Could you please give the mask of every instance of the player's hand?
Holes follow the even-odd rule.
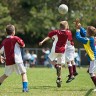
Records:
[[[80,23],[80,19],[78,18],[74,21],[76,22],[72,22],[75,24],[76,29],[80,29],[81,25]]]
[[[5,58],[2,56],[0,56],[0,62],[3,63],[5,62]]]
[[[43,42],[39,42],[39,46],[42,46]]]
[[[76,25],[79,23],[80,23],[80,19],[78,17],[73,23]]]

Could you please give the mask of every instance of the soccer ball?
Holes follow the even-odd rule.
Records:
[[[59,13],[62,14],[66,14],[68,11],[68,6],[64,4],[61,4],[58,8]]]

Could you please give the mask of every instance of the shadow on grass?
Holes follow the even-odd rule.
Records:
[[[86,89],[61,89],[59,90],[59,88],[57,88],[53,90],[56,91],[71,91],[69,92],[74,91],[81,91],[79,92],[83,91],[86,91]]]
[[[40,89],[44,90],[48,89],[46,90],[50,89],[48,90],[59,91],[87,91],[87,89],[65,89],[62,87],[59,88],[55,86],[29,86],[29,89],[38,89],[42,90]],[[85,96],[87,96],[86,94]]]
[[[31,87],[30,85],[29,89],[47,89],[51,88],[52,89],[57,87],[55,86],[33,86]]]
[[[90,91],[89,89],[85,95],[86,96],[90,96],[91,93],[93,89],[90,89]]]
[[[17,92],[13,91],[12,92],[10,91],[2,91],[4,92],[0,91],[0,93],[24,93],[21,91],[22,92],[18,92],[16,91]],[[0,96],[1,96],[1,95],[0,94]],[[5,95],[4,94],[4,96],[5,96]],[[6,94],[6,96],[7,96],[7,95]]]

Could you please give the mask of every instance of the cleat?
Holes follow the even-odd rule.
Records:
[[[57,86],[58,87],[60,88],[61,86],[62,81],[60,80],[56,80]]]
[[[70,75],[68,79],[66,82],[67,83],[71,82],[74,78],[75,80],[74,76],[70,77]]]
[[[22,92],[28,92],[30,91],[26,88],[27,89],[23,89]]]
[[[69,77],[70,77],[70,75],[66,76]]]
[[[79,74],[76,72],[72,75],[77,76]]]

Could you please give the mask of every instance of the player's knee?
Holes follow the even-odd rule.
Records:
[[[96,75],[93,73],[89,73],[90,75],[90,77],[92,77]]]

